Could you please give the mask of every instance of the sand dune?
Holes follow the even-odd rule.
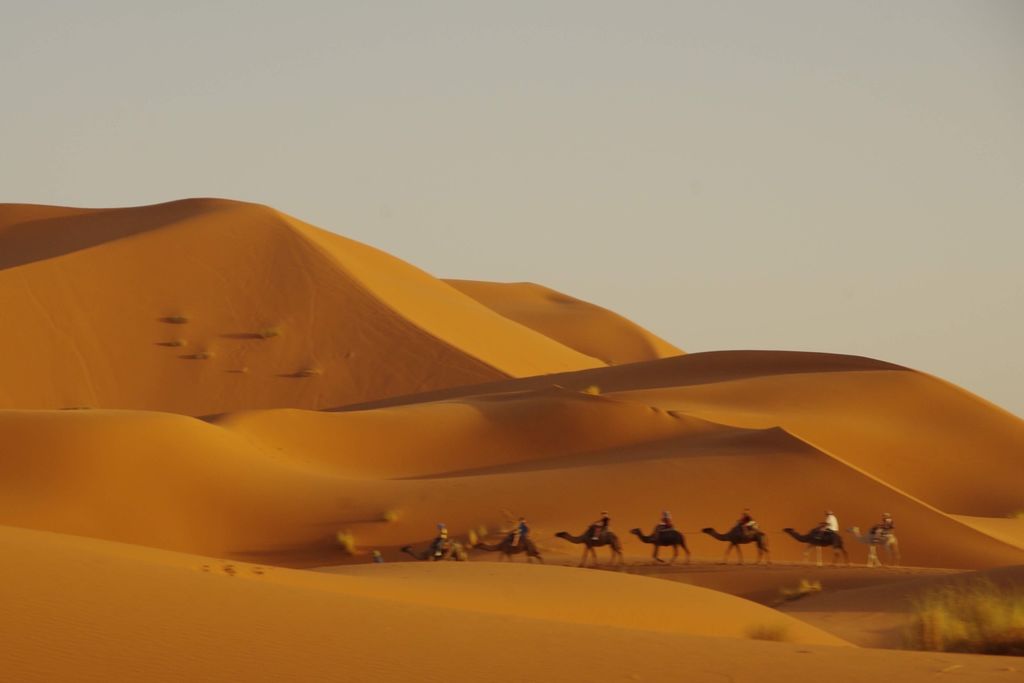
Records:
[[[692,532],[704,526],[727,527],[744,504],[752,507],[769,533],[776,559],[798,560],[803,546],[780,533],[783,526],[811,527],[827,503],[843,511],[845,523],[866,525],[883,504],[909,532],[901,539],[906,563],[927,566],[981,568],[1024,561],[1024,548],[933,508],[778,429],[753,430],[719,426],[620,401],[548,391],[533,395],[337,414],[273,411],[221,418],[224,427],[170,414],[112,411],[7,411],[0,414],[0,435],[7,445],[0,482],[0,523],[79,534],[158,547],[295,566],[345,562],[334,537],[341,530],[352,533],[362,554],[378,547],[397,560],[397,547],[414,540],[427,541],[436,521],[444,521],[459,535],[482,526],[494,530],[519,513],[528,515],[544,553],[571,561],[580,549],[552,536],[558,530],[581,531],[600,509],[611,509],[621,535],[633,526],[650,527],[663,507],[674,510],[681,527]],[[690,546],[699,557],[717,558],[725,546],[707,536],[690,533]],[[642,558],[650,549],[626,535],[627,552]],[[523,434],[531,415],[546,416],[532,425],[533,433]],[[442,422],[456,425],[448,435],[435,427]],[[852,546],[853,558],[862,559],[867,549]],[[386,435],[374,448],[373,434]]]
[[[950,513],[1001,518],[1024,508],[1024,421],[961,389],[929,375],[871,359],[812,353],[735,351],[691,354],[652,362],[454,389],[381,402],[385,405],[481,392],[518,391],[556,383],[572,390],[596,385],[604,395],[643,403],[724,424],[750,428],[782,427],[797,437],[915,497]]]
[[[129,209],[79,210],[18,205],[0,205],[0,302],[10,323],[0,345],[0,367],[6,379],[0,391],[0,406],[18,408],[108,407],[145,409],[200,414],[276,406],[316,408],[460,384],[597,366],[601,363],[503,317],[420,270],[369,247],[307,225],[263,206],[220,200],[189,200]]]
[[[893,674],[904,680],[924,680],[950,670],[975,680],[1005,680],[1015,661],[1009,658],[858,650],[815,628],[758,605],[707,590],[628,576],[557,568],[457,564],[368,567],[333,575],[261,566],[23,530],[0,528],[0,544],[9,560],[0,567],[0,588],[6,615],[0,622],[0,657],[5,663],[5,675],[19,681],[337,680],[388,681],[409,678],[436,682],[460,675],[488,681],[554,680],[670,680],[680,676],[693,681],[782,681],[797,676],[825,676],[839,682]],[[773,643],[723,637],[752,625],[781,625],[790,642]],[[494,584],[506,587],[505,596],[489,588]]]
[[[682,351],[612,311],[533,283],[499,283],[448,279],[449,284],[506,317],[520,323],[588,356],[597,358],[610,365],[631,363],[680,355]]]

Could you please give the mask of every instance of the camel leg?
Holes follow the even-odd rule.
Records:
[[[744,564],[743,563],[743,558],[741,548],[739,545],[734,545],[735,549],[736,549],[738,560],[737,564],[740,565]]]
[[[654,561],[657,562],[665,562],[659,558],[659,549],[660,549],[658,545],[654,545],[653,556]]]
[[[584,545],[583,554],[580,562],[579,567],[584,567],[587,557],[589,550],[588,546]]]
[[[674,545],[672,546],[673,550],[673,557],[671,561],[668,563],[673,564],[674,564],[678,557],[679,553],[679,551],[678,546]]]
[[[727,549],[723,558],[722,564],[727,564],[728,562],[728,558],[733,548],[733,544],[730,544],[727,548]]]

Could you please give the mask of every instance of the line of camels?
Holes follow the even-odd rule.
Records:
[[[757,564],[771,564],[766,532],[758,528],[751,535],[737,525],[724,535],[709,527],[700,531],[728,545],[722,563],[727,563],[734,548],[737,555],[737,564],[744,564],[741,546],[753,543],[757,549]],[[682,532],[675,529],[657,529],[648,535],[638,528],[629,530],[644,543],[653,545],[653,558],[656,562],[671,564],[677,560],[681,549],[686,555],[686,564],[690,563],[691,555]],[[554,535],[571,543],[585,546],[579,566],[584,567],[590,557],[595,567],[598,563],[596,549],[607,546],[611,551],[610,566],[620,564],[624,561],[621,541],[614,532],[605,531],[595,537],[589,529],[580,536],[561,531]],[[805,545],[803,557],[806,562],[812,549],[816,551],[816,565],[822,567],[822,548],[831,548],[833,552],[832,564],[837,564],[841,556],[847,566],[851,564],[840,533],[825,535],[810,532],[804,535],[789,527],[782,531]],[[890,564],[900,566],[899,543],[894,533],[884,535],[862,534],[858,526],[853,526],[847,530],[858,541],[868,546],[867,567],[881,567],[882,563],[878,556],[878,547],[883,548],[887,553]],[[509,535],[496,543],[477,542],[468,547],[480,550],[501,553],[500,559],[512,560],[515,555],[525,554],[528,562],[535,560],[543,564],[543,559],[535,543],[528,537],[522,538],[515,544]],[[405,546],[400,550],[420,561],[439,560],[468,561],[467,546],[457,541],[450,541],[437,551],[433,546],[419,552],[413,550],[411,546]],[[674,555],[667,562],[659,557],[660,549],[671,547]]]

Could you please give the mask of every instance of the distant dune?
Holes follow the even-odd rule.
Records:
[[[612,311],[532,283],[498,283],[462,280],[445,280],[451,285],[502,315],[533,329],[585,355],[597,358],[610,365],[631,363],[679,355],[684,352]]]
[[[907,613],[904,597],[964,569],[1018,578],[1024,561],[1024,421],[943,380],[880,360],[823,353],[728,351],[688,354],[609,310],[536,285],[438,279],[387,254],[259,205],[198,198],[124,210],[0,205],[0,374],[0,545],[7,560],[0,569],[0,659],[13,680],[281,680],[533,680],[541,669],[546,680],[780,680],[825,675],[842,682],[884,676],[915,680],[953,669],[976,680],[1001,680],[1002,659],[926,655],[858,650],[847,643],[890,646]],[[867,529],[886,511],[894,516],[904,568],[821,570],[804,566],[803,545],[782,530],[810,531],[829,509],[837,513],[850,560],[863,565],[868,548],[844,529]],[[499,539],[523,515],[546,566],[498,566],[487,548],[469,549],[470,563],[412,563],[403,546],[424,550],[441,522],[459,542]],[[560,530],[580,535],[606,509],[624,550],[624,573],[577,570],[583,547],[555,536]],[[748,506],[765,532],[774,567],[722,568],[726,543],[701,530],[726,532]],[[664,510],[671,510],[695,562],[666,569],[631,529],[650,531]],[[810,575],[827,587],[784,613],[733,596],[774,604],[780,591]],[[386,566],[368,564],[376,550]]]

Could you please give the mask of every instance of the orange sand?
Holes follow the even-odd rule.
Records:
[[[0,620],[0,658],[13,680],[275,680],[448,680],[457,675],[483,680],[776,680],[828,674],[831,680],[864,680],[885,675],[919,681],[944,671],[980,680],[1007,680],[1007,659],[867,651],[741,596],[772,604],[772,594],[805,576],[820,576],[828,590],[783,609],[854,644],[888,645],[906,610],[879,608],[956,569],[998,572],[1024,563],[1024,520],[1008,518],[1024,508],[1024,421],[942,380],[879,360],[825,354],[744,351],[686,354],[610,311],[534,285],[439,280],[393,257],[258,205],[220,200],[187,200],[148,207],[102,210],[0,204],[0,300],[8,322],[0,346],[0,524],[4,618]],[[803,547],[780,530],[812,528],[827,507],[838,512],[841,526],[868,528],[884,510],[895,516],[905,569],[817,569],[798,564]],[[495,555],[474,550],[469,564],[397,563],[402,545],[424,546],[441,520],[463,541],[473,532],[495,540],[518,515],[526,515],[547,566],[497,565]],[[724,545],[698,531],[707,525],[725,531],[746,505],[752,508],[770,542],[775,567],[721,568]],[[626,550],[627,574],[574,569],[582,548],[553,537],[560,529],[579,534],[604,508]],[[657,568],[630,527],[651,528],[664,508],[672,510],[695,558],[690,567]],[[789,643],[756,643],[745,636],[748,626],[787,623]],[[851,559],[863,564],[867,549],[845,533]],[[339,531],[353,539],[354,555],[341,550]],[[389,564],[365,565],[376,548]]]

